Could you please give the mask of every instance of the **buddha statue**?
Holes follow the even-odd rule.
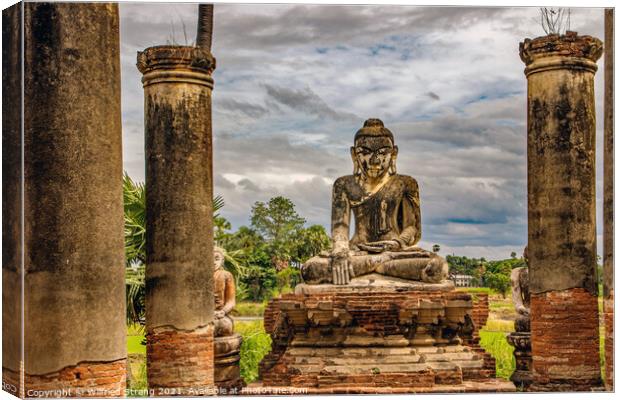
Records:
[[[214,337],[228,336],[233,334],[233,321],[228,315],[234,308],[236,304],[235,295],[235,283],[233,275],[223,268],[225,259],[224,250],[218,247],[214,247],[213,258],[214,256],[214,291],[215,297],[214,306],[215,310],[214,315]]]
[[[527,266],[515,268],[511,271],[511,279],[512,297],[517,315],[515,322],[515,328],[516,332],[530,332],[530,299],[529,284],[528,263],[527,246],[526,246],[523,253],[523,257]]]
[[[396,174],[396,162],[398,151],[392,132],[378,119],[368,119],[356,134],[351,152],[354,168],[353,174],[338,178],[333,185],[331,224],[332,228],[332,250],[309,259],[302,267],[302,277],[307,284],[327,284],[346,285],[354,278],[373,273],[409,280],[438,283],[446,279],[448,274],[448,266],[445,260],[437,254],[415,246],[421,236],[420,202],[418,184],[413,177]],[[348,237],[352,212],[355,221],[353,238]]]

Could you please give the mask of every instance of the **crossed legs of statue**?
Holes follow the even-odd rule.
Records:
[[[222,317],[214,318],[214,336],[219,337],[232,335],[234,332],[234,328],[233,330],[234,325],[232,320],[229,316],[225,315]]]
[[[447,262],[441,257],[431,252],[426,257],[406,258],[399,257],[399,252],[384,252],[379,254],[357,255],[350,256],[348,261],[352,269],[352,278],[373,273],[405,279],[437,284],[447,277],[448,267]],[[302,275],[306,283],[310,284],[333,283],[331,257],[321,256],[315,256],[307,261],[302,268]]]

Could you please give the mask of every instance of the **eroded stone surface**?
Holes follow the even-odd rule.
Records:
[[[433,283],[439,283],[447,278],[448,266],[445,260],[436,254],[415,246],[421,237],[421,215],[418,183],[413,177],[396,174],[396,160],[398,153],[392,132],[378,119],[368,119],[356,134],[351,152],[354,165],[354,173],[337,179],[333,184],[332,207],[332,248],[330,252],[312,257],[302,266],[302,277],[307,284],[325,284],[348,285],[353,278],[373,273],[405,279]],[[349,238],[352,213],[355,221],[353,238]]]

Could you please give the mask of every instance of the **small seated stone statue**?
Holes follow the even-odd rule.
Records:
[[[511,271],[511,277],[512,297],[515,308],[518,315],[515,321],[515,328],[516,332],[530,332],[530,298],[529,285],[528,266],[515,268]],[[526,263],[528,263],[527,246],[526,246],[523,253],[523,257]]]
[[[214,328],[214,336],[219,337],[232,335],[234,326],[233,321],[228,315],[234,308],[236,304],[235,293],[236,289],[233,275],[223,268],[225,259],[224,250],[218,247],[214,247],[214,290],[215,297]]]
[[[404,279],[433,283],[439,283],[447,278],[448,266],[445,260],[438,255],[415,246],[421,236],[420,202],[418,184],[413,177],[396,174],[396,162],[398,151],[392,132],[378,119],[368,119],[356,134],[351,152],[355,173],[337,179],[333,185],[332,206],[332,250],[309,259],[302,267],[302,276],[307,284],[329,283],[339,285],[347,285],[353,278],[373,273]],[[351,211],[355,219],[355,233],[349,240],[349,232]]]

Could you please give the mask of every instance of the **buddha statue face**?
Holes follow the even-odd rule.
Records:
[[[213,252],[214,266],[215,270],[221,269],[223,267],[225,259],[223,251],[219,248],[215,247]]]
[[[379,179],[389,172],[395,158],[395,148],[388,137],[362,137],[355,141],[355,145],[352,149],[354,163],[358,166],[361,173],[367,177],[374,179]]]
[[[393,140],[393,136],[389,130],[385,128],[380,120],[376,119],[370,119],[365,122],[364,127],[359,130],[355,136],[354,147],[351,148],[351,154],[354,165],[354,175],[375,180],[383,178],[388,172],[391,176],[396,173],[396,169],[395,165],[398,149],[394,144]]]

